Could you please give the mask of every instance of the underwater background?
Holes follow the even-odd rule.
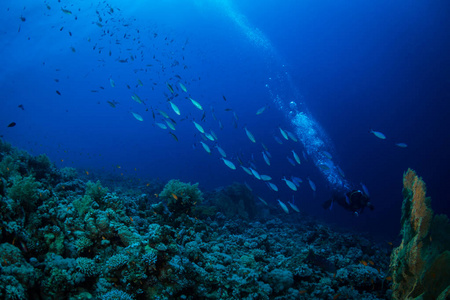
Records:
[[[338,229],[363,233],[382,241],[398,241],[402,200],[402,174],[411,167],[425,180],[435,213],[450,214],[448,199],[450,130],[450,5],[445,1],[378,1],[374,2],[340,1],[175,1],[7,1],[0,3],[0,83],[0,134],[3,140],[34,155],[46,154],[58,168],[75,167],[83,179],[114,186],[114,181],[127,181],[130,187],[144,186],[156,180],[164,183],[172,179],[199,184],[199,189],[205,193],[240,182],[251,189],[255,204],[264,206],[258,196],[282,214],[278,201],[295,203],[304,218],[313,218]],[[336,205],[329,211],[321,206],[337,189],[363,189],[362,183],[368,189],[374,210],[367,210],[358,217]],[[278,191],[271,189],[266,182],[245,171],[242,166],[270,176]],[[294,181],[293,176],[302,179],[294,192],[282,178]],[[375,136],[375,132],[384,133],[385,140]],[[222,157],[216,146],[227,153]]]

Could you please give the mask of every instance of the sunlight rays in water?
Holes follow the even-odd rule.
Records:
[[[247,18],[234,7],[232,2],[228,0],[213,0],[222,12],[235,24],[238,29],[254,47],[264,52],[264,58],[268,67],[269,72],[275,75],[270,77],[266,86],[273,102],[279,110],[283,112],[295,129],[296,133],[303,145],[306,152],[318,169],[326,179],[332,189],[344,189],[350,187],[350,183],[346,180],[342,171],[335,163],[333,159],[329,154],[333,149],[333,144],[326,133],[309,112],[302,100],[301,96],[281,61],[270,41],[262,31],[251,25]]]

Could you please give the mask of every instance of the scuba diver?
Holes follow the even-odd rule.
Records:
[[[369,207],[371,211],[375,207],[371,204],[369,196],[363,192],[359,190],[353,190],[343,194],[335,192],[332,197],[332,198],[324,202],[322,205],[324,209],[332,209],[334,202],[336,202],[345,209],[352,212],[357,216],[364,211],[365,207]]]

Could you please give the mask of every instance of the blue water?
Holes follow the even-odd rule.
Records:
[[[184,1],[135,1],[132,5],[124,1],[63,1],[3,1],[0,8],[1,105],[0,114],[0,134],[7,141],[34,154],[46,153],[59,167],[71,166],[87,172],[102,171],[139,179],[144,183],[153,178],[199,182],[201,189],[205,191],[236,182],[246,182],[254,192],[275,206],[278,198],[286,202],[294,195],[296,204],[302,211],[332,224],[392,239],[400,232],[402,174],[409,166],[425,179],[435,212],[449,214],[447,187],[449,181],[450,123],[448,116],[450,111],[450,5],[445,1],[428,2],[382,1],[371,3],[352,1]],[[336,188],[360,188],[360,181],[368,187],[375,209],[356,217],[335,205],[331,211],[324,211],[321,206]],[[239,166],[238,156],[247,168],[251,161],[259,173],[271,176],[279,191],[273,192],[262,182],[246,174]],[[164,110],[176,123],[176,131],[159,129],[154,122],[165,122],[157,110]],[[194,126],[192,119],[218,136],[217,142],[204,140]],[[304,181],[296,193],[291,191],[281,178],[296,176]],[[216,142],[226,151],[228,159],[238,167],[236,171],[225,166],[214,146]],[[294,133],[300,142],[282,139],[279,127]],[[263,161],[261,142],[267,147],[272,156],[270,167]],[[293,167],[285,157],[292,157],[292,150],[299,154],[302,164]],[[176,115],[168,103],[168,97],[180,108],[181,116]],[[381,131],[388,137],[382,140],[369,133],[370,129]],[[257,142],[253,144],[245,134],[244,127],[253,133]],[[187,98],[192,97],[204,107],[200,112]],[[200,140],[212,147],[211,156],[201,147]],[[134,92],[146,103],[141,105],[131,99]],[[317,185],[316,193],[310,188],[307,177]],[[167,82],[175,89],[176,97],[167,89]],[[135,119],[131,112],[142,115],[142,122]],[[256,111],[265,105],[267,110],[257,116]],[[118,101],[116,108],[111,107],[106,101]],[[399,142],[408,143],[408,148],[396,147]],[[187,87],[187,94],[180,89],[179,81]],[[331,160],[325,156],[323,150],[333,155]],[[282,140],[282,146],[275,141],[274,135]],[[6,127],[12,122],[18,123],[14,128]],[[177,135],[177,142],[169,132]],[[320,168],[325,163],[330,169]]]

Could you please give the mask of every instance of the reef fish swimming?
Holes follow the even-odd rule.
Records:
[[[137,120],[142,122],[143,121],[143,117],[140,115],[136,113],[132,112],[131,112],[134,118],[137,119]]]
[[[230,169],[235,170],[236,168],[234,164],[230,161],[222,157],[221,158],[225,165],[229,167]]]
[[[294,191],[297,191],[297,187],[293,182],[289,180],[284,177],[284,178],[281,179],[284,180],[287,186]]]
[[[289,213],[289,209],[288,208],[281,200],[277,199],[278,202],[280,206],[285,213]]]
[[[386,136],[382,133],[378,131],[375,131],[371,129],[370,132],[371,133],[377,137],[377,138],[385,140],[383,139],[386,139]]]

